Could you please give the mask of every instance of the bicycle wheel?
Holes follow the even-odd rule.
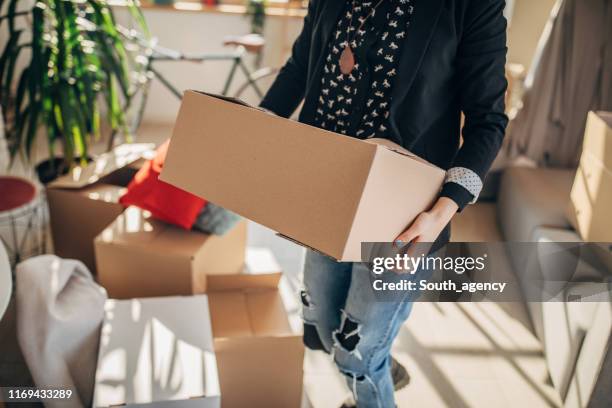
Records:
[[[241,100],[251,105],[256,106],[260,103],[263,97],[271,86],[277,75],[279,70],[276,68],[265,67],[258,70],[251,74],[251,78],[246,80],[243,84],[239,86],[236,92],[232,96]]]

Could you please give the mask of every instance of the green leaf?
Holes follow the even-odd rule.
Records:
[[[10,62],[18,46],[20,38],[24,30],[18,30],[13,33],[9,38],[7,43],[0,57],[0,82],[3,84],[1,89],[2,91],[2,100],[4,104],[10,94],[10,85],[8,88],[4,83],[4,78],[6,74],[7,69],[11,66]]]
[[[32,147],[36,138],[36,134],[38,129],[39,116],[40,110],[40,104],[36,102],[32,103],[31,101],[29,108],[29,112],[27,128],[27,132],[25,135],[25,153],[28,160],[31,156]]]
[[[128,3],[128,8],[133,19],[137,22],[138,26],[148,40],[151,36],[151,34],[142,11],[134,1],[128,0],[127,5]]]
[[[57,141],[61,141],[66,161],[71,166],[76,155],[86,156],[91,140],[101,138],[101,120],[107,121],[113,131],[122,130],[128,134],[124,107],[129,104],[137,85],[132,82],[132,71],[146,69],[143,65],[135,62],[135,55],[126,45],[125,31],[118,25],[106,0],[35,0],[34,5],[27,9],[18,11],[16,7],[27,4],[18,0],[0,0],[0,9],[4,6],[8,13],[0,17],[0,24],[7,22],[9,34],[0,55],[0,100],[3,112],[11,119],[7,134],[12,155],[20,151],[29,157],[39,129],[45,128],[50,155]],[[135,1],[127,0],[127,6],[135,26],[148,38],[150,34],[143,15]],[[16,18],[25,13],[30,14],[32,19],[28,23],[31,33],[17,25]],[[21,68],[20,59],[26,49],[30,50],[30,62],[25,68]],[[31,43],[21,44],[22,39],[31,37]]]
[[[15,74],[15,66],[21,52],[24,46],[17,46],[14,51],[10,56],[8,60],[7,68],[5,73],[3,90],[4,89],[8,90],[5,95],[8,95],[13,83],[13,78]]]
[[[7,11],[8,20],[9,28],[9,35],[12,35],[15,31],[15,16],[18,0],[11,0],[8,6]]]

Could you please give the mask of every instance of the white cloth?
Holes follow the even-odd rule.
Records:
[[[90,406],[92,397],[100,329],[104,313],[104,306],[107,296],[105,290],[95,283],[91,274],[82,262],[74,260],[65,260],[52,255],[44,255],[29,259],[17,265],[16,278],[17,333],[20,346],[35,383],[39,387],[54,387],[71,388],[76,396],[69,402],[45,402],[46,407],[75,407]]]

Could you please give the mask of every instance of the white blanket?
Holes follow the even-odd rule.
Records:
[[[20,346],[35,383],[39,387],[59,387],[72,389],[75,394],[70,403],[62,402],[45,402],[46,407],[73,407],[90,406],[92,397],[100,329],[104,311],[104,304],[107,297],[105,290],[94,282],[91,274],[82,262],[74,260],[65,260],[52,255],[43,255],[25,261],[17,266],[16,275],[17,331]]]

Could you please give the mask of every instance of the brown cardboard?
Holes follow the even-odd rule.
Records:
[[[76,166],[67,174],[58,178],[49,185],[50,187],[76,189],[81,188],[99,181],[105,181],[104,179],[108,177],[112,179],[111,175],[115,172],[123,168],[128,167],[133,163],[143,158],[152,159],[155,153],[153,143],[136,143],[134,144],[126,144],[115,147],[112,151],[104,153],[96,157],[94,161],[85,166]]]
[[[588,151],[584,151],[581,157],[580,164],[576,174],[571,193],[570,220],[575,228],[580,234],[583,240],[589,242],[612,242],[612,222],[610,216],[610,210],[612,206],[612,172],[606,168]]]
[[[189,407],[220,408],[220,388],[212,335],[208,303],[205,295],[184,297],[169,297],[123,300],[107,300],[105,307],[105,315],[101,333],[92,407],[130,406],[147,407]]]
[[[422,211],[430,207],[437,195],[444,179],[444,171],[412,155],[389,148],[391,143],[377,144],[344,136],[272,115],[263,111],[189,90],[184,97],[174,130],[161,179],[185,190],[208,199],[305,245],[314,248],[339,260],[354,261],[361,259],[361,241],[390,242]]]
[[[213,292],[209,294],[210,310],[216,353],[218,362],[223,408],[244,407],[300,407],[302,395],[303,359],[304,350],[300,336],[293,334],[279,292],[275,290],[240,291]]]
[[[205,276],[206,280],[206,285],[205,290],[210,292],[215,291],[245,289],[273,289],[277,288],[282,276],[282,272],[271,251],[266,248],[247,248],[246,252],[244,269],[241,273],[235,274],[220,274],[212,272]]]
[[[97,183],[77,190],[72,190],[51,188],[47,188],[47,198],[49,205],[51,230],[53,239],[55,254],[63,258],[80,259],[91,271],[95,272],[95,260],[93,246],[93,239],[123,211],[123,206],[117,201],[124,192],[125,187]]]
[[[612,169],[612,112],[599,111],[595,112],[591,111],[588,115],[583,142],[583,151],[590,152],[606,169]]]
[[[131,144],[118,146],[110,152],[100,155],[86,167],[77,166],[68,174],[59,178],[48,185],[46,191],[50,215],[51,230],[55,254],[61,257],[81,260],[95,274],[95,265],[93,239],[124,210],[118,201],[127,185],[137,170],[137,166],[143,163],[145,157],[150,157],[153,153],[154,144],[145,144]]]
[[[568,218],[574,227],[580,234],[583,240],[590,242],[612,242],[612,223],[610,219],[610,208],[612,208],[612,112],[590,112],[587,121],[583,145],[583,150],[571,193],[571,202],[568,210],[569,214]]]
[[[227,274],[238,274],[243,268],[246,243],[246,226],[244,221],[223,236],[208,235],[194,231],[188,231],[151,218],[150,213],[135,207],[129,207],[96,237],[94,243],[99,282],[107,289],[110,297],[121,299],[137,297],[187,295],[206,291],[206,275],[210,273]]]

